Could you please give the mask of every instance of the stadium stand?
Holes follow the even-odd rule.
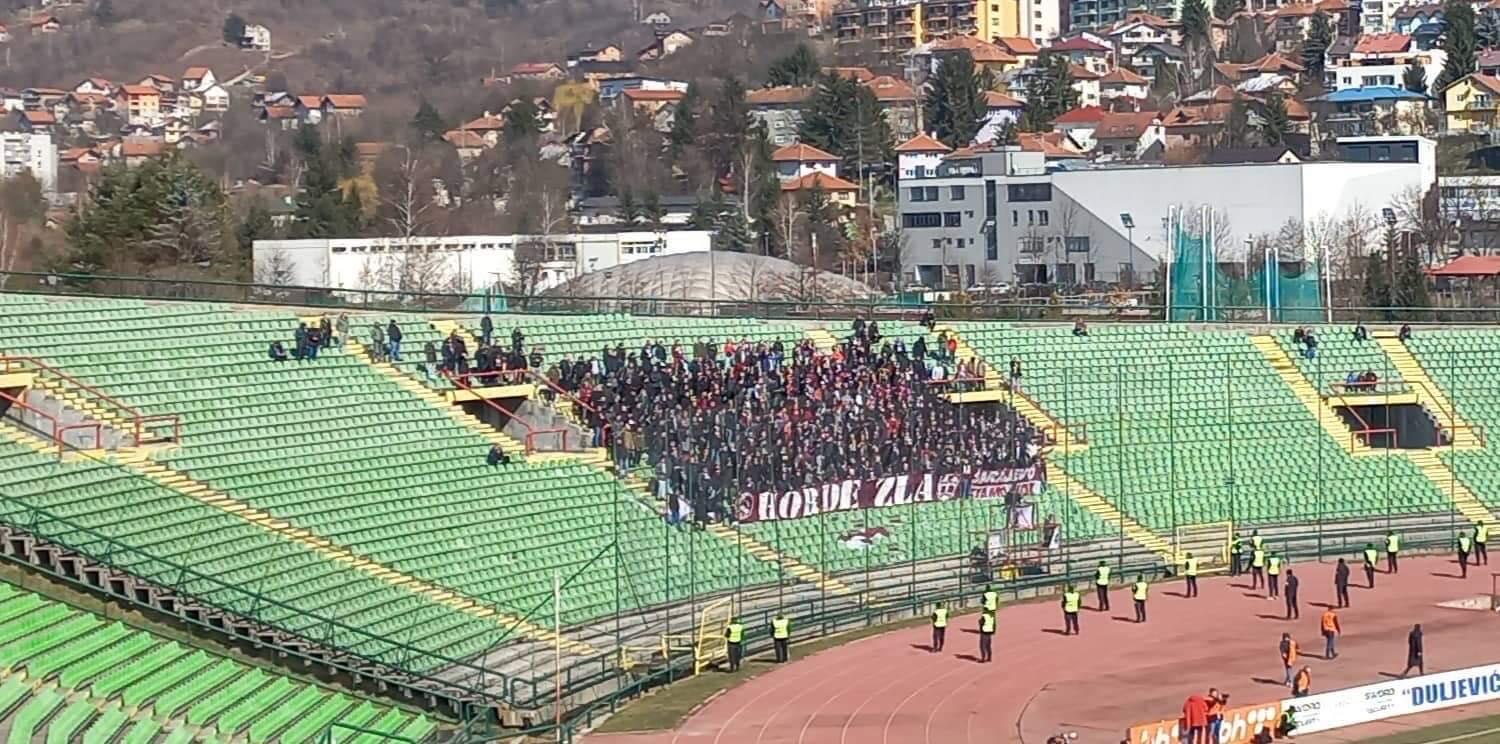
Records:
[[[994,365],[1004,368],[1012,358],[1023,363],[1022,393],[1063,422],[1086,424],[1090,446],[1067,457],[1066,469],[1097,491],[1110,494],[1118,506],[1155,531],[1169,532],[1179,526],[1227,520],[1249,525],[1280,522],[1442,512],[1452,508],[1448,499],[1407,459],[1393,456],[1359,457],[1350,455],[1351,435],[1335,439],[1271,370],[1244,331],[1189,328],[1183,325],[1098,325],[1081,337],[1066,327],[1028,327],[1000,324],[956,323],[967,342]],[[1371,483],[1379,483],[1386,493],[1373,492]]]
[[[1374,339],[1356,340],[1350,327],[1320,326],[1306,326],[1297,328],[1310,333],[1316,338],[1316,353],[1310,357],[1305,353],[1307,345],[1295,339],[1295,330],[1277,329],[1274,337],[1298,368],[1321,394],[1346,392],[1343,385],[1349,382],[1349,375],[1373,373],[1380,385],[1366,388],[1371,392],[1394,392],[1405,389],[1399,373]],[[1360,391],[1356,386],[1350,392]]]
[[[431,718],[292,679],[181,644],[64,605],[6,582],[0,584],[0,728],[8,728],[7,741],[100,744],[111,742],[190,741],[312,743],[334,722],[351,728],[331,730],[333,741],[374,743],[390,733],[418,742],[427,740],[439,727]]]
[[[1414,385],[1420,397],[1429,397],[1426,407],[1432,410],[1456,446],[1444,449],[1438,454],[1467,485],[1463,490],[1470,492],[1490,510],[1500,508],[1500,456],[1493,447],[1485,446],[1487,435],[1500,426],[1500,350],[1494,342],[1494,334],[1486,330],[1462,329],[1439,332],[1419,331],[1403,344],[1385,333],[1377,340],[1384,344],[1404,348],[1412,355],[1407,363],[1417,365],[1408,375],[1422,380],[1424,384]]]

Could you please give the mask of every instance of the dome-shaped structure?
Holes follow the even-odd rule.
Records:
[[[546,292],[550,297],[621,297],[672,300],[716,300],[738,302],[814,301],[847,301],[871,298],[875,294],[868,286],[846,277],[824,271],[817,271],[779,258],[731,252],[694,252],[655,257],[584,274]]]

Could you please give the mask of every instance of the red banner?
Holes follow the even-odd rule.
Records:
[[[890,476],[867,480],[851,479],[783,492],[742,493],[736,504],[736,519],[741,522],[760,522],[811,517],[821,513],[880,508],[915,503],[947,501],[963,498],[982,500],[1003,499],[1011,495],[1031,495],[1039,492],[1045,481],[1045,469],[1040,461],[1028,467],[976,471],[973,475],[953,473],[940,475],[924,473]]]

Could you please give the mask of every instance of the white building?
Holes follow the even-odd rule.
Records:
[[[271,48],[271,32],[267,27],[257,24],[246,24],[240,42],[242,48],[268,52]]]
[[[256,240],[253,246],[254,274],[258,283],[368,291],[474,292],[502,285],[509,287],[524,286],[540,292],[587,272],[607,269],[654,256],[709,251],[712,236],[709,231],[670,230],[666,231],[592,232],[539,236],[517,235],[474,235],[433,237],[273,240]],[[523,259],[517,261],[518,246]]]
[[[1436,143],[1421,137],[1353,137],[1338,140],[1337,158],[1308,162],[1175,166],[1141,165],[1049,167],[1042,152],[1026,152],[1014,147],[985,152],[961,151],[945,155],[936,171],[911,161],[936,157],[930,146],[917,153],[899,150],[899,203],[905,246],[901,262],[906,280],[946,289],[1001,282],[1070,284],[1119,281],[1130,274],[1146,279],[1166,250],[1165,220],[1171,207],[1210,207],[1223,217],[1232,246],[1254,236],[1273,234],[1289,223],[1306,226],[1343,218],[1360,209],[1375,217],[1368,241],[1379,242],[1380,211],[1416,189],[1424,193],[1436,184]],[[1131,215],[1132,229],[1123,224],[1123,214]]]
[[[0,153],[3,157],[3,162],[0,166],[0,173],[7,179],[28,170],[40,183],[44,192],[55,192],[57,180],[57,150],[50,133],[0,132]]]

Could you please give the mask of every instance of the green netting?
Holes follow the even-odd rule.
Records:
[[[1316,322],[1323,316],[1318,267],[1312,263],[1283,264],[1268,253],[1260,262],[1224,260],[1213,241],[1179,226],[1175,232],[1170,271],[1169,318],[1176,321],[1209,321],[1239,319],[1254,317],[1280,322]]]

